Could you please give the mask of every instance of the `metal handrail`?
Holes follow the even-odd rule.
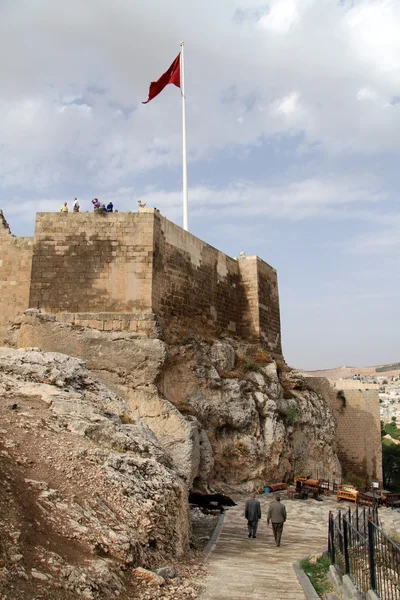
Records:
[[[400,600],[400,546],[389,537],[379,526],[378,509],[374,507],[364,508],[361,512],[358,507],[353,511],[349,510],[343,513],[339,510],[335,517],[330,511],[329,520],[328,551],[332,562],[341,573],[348,574],[364,599],[367,592],[371,588],[381,600]]]

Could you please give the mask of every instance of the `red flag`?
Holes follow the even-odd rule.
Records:
[[[169,84],[173,84],[180,88],[180,53],[178,55],[169,68],[156,82],[151,82],[149,89],[149,97],[147,101],[141,103],[146,104],[154,98]]]

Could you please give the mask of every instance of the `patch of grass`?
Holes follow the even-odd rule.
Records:
[[[238,368],[232,371],[220,370],[219,369],[219,374],[221,378],[226,379],[233,379],[235,378],[241,380],[246,380],[246,376],[243,370]]]
[[[266,350],[262,348],[259,348],[253,353],[252,358],[254,361],[262,366],[264,366],[272,362],[272,358],[270,353]]]
[[[263,365],[260,364],[240,353],[236,353],[235,360],[235,368],[231,371],[225,371],[223,370],[219,371],[220,376],[224,378],[235,378],[245,380],[247,372],[259,372]]]
[[[247,345],[247,346],[235,351],[235,368],[231,371],[220,370],[219,373],[222,378],[235,378],[245,380],[246,376],[249,372],[259,372],[263,367],[272,362],[271,354],[265,349],[259,346]]]
[[[332,591],[332,585],[328,577],[328,573],[331,562],[328,554],[324,554],[315,561],[309,558],[302,560],[300,566],[309,578],[316,592],[321,596],[331,591]]]
[[[245,366],[247,371],[255,372],[259,372],[262,367],[263,366],[259,364],[250,359],[246,358],[245,361]]]
[[[300,412],[298,408],[296,407],[290,406],[282,410],[282,415],[286,424],[290,426],[294,425],[298,420],[300,416]]]

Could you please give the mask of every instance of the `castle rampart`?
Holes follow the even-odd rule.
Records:
[[[306,377],[307,384],[315,391],[319,393],[328,400],[332,407],[337,421],[336,439],[338,456],[342,467],[360,477],[372,479],[378,481],[382,481],[382,451],[380,427],[379,396],[379,386],[371,384],[366,385],[359,381],[347,380],[330,380],[318,377]]]
[[[0,343],[4,336],[8,323],[19,313],[25,310],[29,305],[30,281],[33,247],[33,238],[19,238],[11,234],[1,211],[0,212]]]
[[[231,258],[164,218],[154,209],[139,209],[139,213],[116,213],[101,215],[94,213],[37,213],[34,238],[15,238],[3,227],[0,239],[1,252],[10,258],[0,270],[0,285],[9,292],[3,296],[3,313],[0,319],[0,338],[4,333],[11,318],[28,308],[38,308],[43,312],[55,314],[57,319],[104,330],[122,329],[140,330],[140,323],[145,323],[147,334],[150,320],[144,315],[155,314],[163,326],[175,318],[189,329],[197,324],[219,333],[227,333],[253,341],[259,341],[275,355],[281,356],[279,301],[276,271],[258,257],[248,257],[238,260]],[[21,265],[20,278],[12,279],[12,265]]]

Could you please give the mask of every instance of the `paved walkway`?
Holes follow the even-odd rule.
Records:
[[[327,527],[329,510],[338,507],[332,498],[319,502],[311,500],[303,501],[282,499],[287,509],[288,519],[284,527],[281,546],[276,548],[273,537],[272,527],[267,525],[266,517],[271,497],[260,496],[263,517],[259,523],[256,539],[248,539],[247,534],[247,524],[244,518],[244,500],[227,511],[224,523],[216,545],[208,559],[209,573],[205,580],[201,600],[302,600],[306,598],[292,566],[294,562],[310,554],[327,546]]]
[[[354,508],[354,504],[345,502],[336,503],[335,496],[325,497],[322,503],[312,500],[303,501],[282,499],[287,509],[288,519],[284,527],[281,545],[278,549],[275,545],[271,526],[267,526],[266,517],[269,503],[273,500],[270,496],[260,496],[263,517],[259,523],[256,539],[248,539],[247,534],[247,525],[244,515],[245,500],[240,501],[237,506],[227,510],[225,520],[218,540],[208,559],[209,573],[205,580],[201,600],[302,600],[306,598],[292,566],[296,561],[305,557],[314,552],[327,547],[327,534],[328,514],[330,510]],[[396,532],[400,537],[400,512],[385,508],[379,510],[380,523],[389,534]]]

